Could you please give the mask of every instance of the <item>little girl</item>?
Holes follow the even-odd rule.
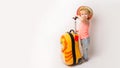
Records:
[[[83,53],[83,57],[84,61],[88,61],[88,47],[90,43],[89,31],[89,27],[90,23],[89,21],[92,17],[93,16],[93,12],[91,8],[87,6],[80,6],[77,10],[77,17],[80,21],[79,27],[77,31],[79,35],[79,40],[81,40],[81,42]]]

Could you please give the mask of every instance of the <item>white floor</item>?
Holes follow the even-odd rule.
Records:
[[[0,68],[120,68],[120,53],[119,55],[120,49],[120,29],[119,31],[120,19],[119,21],[120,15],[120,8],[119,10],[120,1],[110,0],[92,0],[86,1],[88,0],[22,0],[18,1],[14,0],[1,0],[0,3]],[[61,56],[61,50],[60,39],[61,35],[72,28],[74,28],[74,22],[71,18],[75,15],[76,9],[81,5],[87,5],[91,7],[93,9],[94,13],[93,19],[91,21],[90,35],[91,43],[89,47],[89,61],[80,65],[72,66],[68,66],[63,63]]]

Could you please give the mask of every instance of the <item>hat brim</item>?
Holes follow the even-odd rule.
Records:
[[[86,6],[80,6],[77,10],[76,14],[79,15],[80,15],[80,11],[83,9],[86,9],[90,12],[89,19],[91,19],[93,15],[93,11],[90,7]]]

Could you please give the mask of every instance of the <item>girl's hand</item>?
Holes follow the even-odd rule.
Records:
[[[82,16],[79,16],[80,21],[85,23],[89,21],[88,20],[86,16],[84,15],[80,15]]]

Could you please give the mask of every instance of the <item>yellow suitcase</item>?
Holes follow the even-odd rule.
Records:
[[[76,34],[74,30],[70,30],[70,32],[67,32],[62,35],[60,39],[61,44],[62,46],[62,50],[61,48],[62,52],[62,56],[65,64],[68,65],[74,65],[80,63],[81,63],[82,57],[82,55],[80,51],[81,51],[79,47],[80,46],[82,45],[80,44],[79,43],[78,36],[77,32]]]

